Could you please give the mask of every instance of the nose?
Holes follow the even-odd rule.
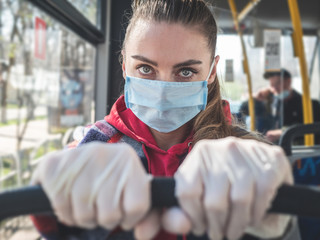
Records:
[[[172,77],[171,72],[159,72],[158,76],[158,80],[169,82],[174,82],[174,78]]]

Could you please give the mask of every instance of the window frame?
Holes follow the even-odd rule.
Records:
[[[65,0],[27,0],[37,7],[52,17],[84,39],[95,46],[98,44],[105,42],[105,34],[104,30],[105,22],[104,24],[105,18],[102,9],[105,9],[106,2],[103,0],[98,1],[97,11],[97,15],[98,19],[97,24],[101,27],[102,31],[96,26],[94,25],[79,11],[69,2]]]

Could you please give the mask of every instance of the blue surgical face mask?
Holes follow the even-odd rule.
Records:
[[[275,98],[280,99],[278,100],[283,100],[289,96],[290,95],[290,91],[289,90],[285,90],[280,93],[276,95],[275,94]]]
[[[175,130],[195,117],[200,111],[205,109],[207,102],[208,89],[207,88],[207,82],[211,74],[215,62],[213,62],[206,80],[204,81],[188,82],[171,82],[145,79],[127,76],[126,75],[125,92],[125,102],[127,107],[143,122],[148,126],[160,132],[166,133]]]

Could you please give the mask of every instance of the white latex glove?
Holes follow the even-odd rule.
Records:
[[[174,177],[176,182],[176,196],[183,211],[176,209],[167,211],[162,218],[163,227],[170,232],[183,234],[191,230],[195,235],[203,235],[206,231],[211,239],[221,239],[225,236],[230,240],[237,239],[246,231],[259,237],[270,238],[282,235],[290,219],[288,215],[265,214],[269,207],[279,186],[284,183],[292,184],[293,180],[290,165],[281,148],[276,146],[272,146],[252,140],[245,140],[232,137],[222,139],[214,140],[203,140],[198,142],[179,168]],[[175,225],[174,219],[180,219],[185,225]],[[186,229],[188,218],[191,223],[191,229]]]
[[[32,184],[41,184],[44,190],[49,198],[55,213],[59,220],[67,225],[78,226],[86,228],[93,228],[99,225],[108,229],[112,229],[119,225],[126,230],[133,228],[147,213],[150,207],[150,186],[151,176],[146,173],[139,158],[134,150],[128,145],[123,143],[113,144],[108,144],[95,142],[86,144],[78,148],[61,151],[50,155],[40,163],[35,172],[32,179]]]

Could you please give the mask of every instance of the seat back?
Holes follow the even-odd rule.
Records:
[[[294,180],[295,184],[316,186],[320,186],[320,146],[292,146],[294,139],[305,134],[314,133],[320,133],[320,123],[316,123],[314,124],[309,124],[305,125],[301,124],[294,125],[286,130],[280,139],[280,143],[279,144],[284,150],[291,162],[292,163]],[[320,240],[320,219],[309,218],[303,217],[298,217],[298,223],[302,240]]]

